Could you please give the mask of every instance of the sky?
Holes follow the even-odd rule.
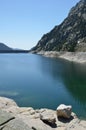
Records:
[[[4,43],[10,47],[15,48],[26,49],[30,49],[37,44],[37,43],[41,38],[43,35],[47,33],[54,28],[54,26],[58,25],[67,17],[69,12],[72,7],[76,5],[77,2],[79,2],[79,0],[0,0],[0,42]]]

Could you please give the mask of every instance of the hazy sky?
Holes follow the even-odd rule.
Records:
[[[0,0],[0,42],[2,42],[6,44],[11,47],[16,48],[30,49],[31,48],[34,46],[35,46],[42,36],[44,34],[50,31],[56,25],[60,24],[67,16],[71,7],[72,7],[80,0]]]

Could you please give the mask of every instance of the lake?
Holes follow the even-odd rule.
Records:
[[[84,64],[80,64],[67,61],[62,59],[57,58],[49,58],[38,55],[32,54],[0,54],[0,96],[4,96],[15,100],[19,106],[31,107],[36,108],[45,108],[56,109],[59,104],[73,105],[73,111],[81,118],[85,118],[86,120],[86,65]]]

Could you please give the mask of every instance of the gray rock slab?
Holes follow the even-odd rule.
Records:
[[[14,100],[8,98],[2,97],[0,97],[0,109],[7,109],[11,107],[12,106],[17,106],[17,105]]]
[[[22,120],[18,119],[15,119],[11,121],[5,125],[4,126],[2,129],[5,130],[31,130],[33,129],[29,128],[29,126],[25,124]]]
[[[65,130],[86,130],[86,121],[82,121],[84,120],[80,121],[79,119],[74,119],[73,121],[68,124]]]
[[[12,114],[5,112],[7,111],[0,110],[0,126],[6,123],[15,118]]]
[[[40,113],[40,119],[44,122],[50,125],[55,125],[56,121],[56,119],[54,111],[46,109],[46,110]]]

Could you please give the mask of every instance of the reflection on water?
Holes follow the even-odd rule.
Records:
[[[19,93],[18,92],[6,91],[0,91],[0,96],[4,96],[2,95],[7,96],[14,96],[12,97],[19,95]]]
[[[41,61],[42,62],[41,64],[41,68],[43,72],[47,75],[52,77],[55,80],[59,82],[59,81],[64,84],[65,89],[68,93],[66,94],[70,94],[69,98],[70,98],[70,102],[68,102],[66,103],[72,104],[75,111],[76,112],[77,110],[77,114],[80,116],[81,116],[81,112],[85,117],[86,119],[86,64],[80,64],[72,62],[66,61],[62,59],[52,59],[43,57]],[[72,98],[73,101],[71,101]],[[41,60],[41,57],[40,58]]]
[[[65,67],[65,69],[63,77],[63,81],[65,85],[65,86],[71,95],[73,96],[75,103],[74,105],[76,105],[76,108],[75,109],[80,116],[81,112],[86,118],[86,65],[84,64],[77,64],[71,63],[69,67],[68,64],[66,69]],[[67,74],[66,72],[67,69]]]
[[[76,100],[80,100],[78,101],[82,103],[82,104],[86,103],[86,95],[85,97],[86,93],[86,66],[82,64],[82,65],[71,63],[71,65],[69,67],[65,68],[64,75],[63,76],[63,80],[66,87]],[[66,71],[67,69],[67,73]]]
[[[62,103],[67,104],[71,104],[73,107],[73,111],[77,113],[80,117],[86,118],[86,69],[86,65],[69,62],[61,59],[55,59],[43,57],[38,55],[26,54],[2,54],[4,55],[0,55],[0,96],[4,96],[12,98],[21,106],[31,106],[35,108],[47,107],[49,108],[56,109],[58,105]]]

